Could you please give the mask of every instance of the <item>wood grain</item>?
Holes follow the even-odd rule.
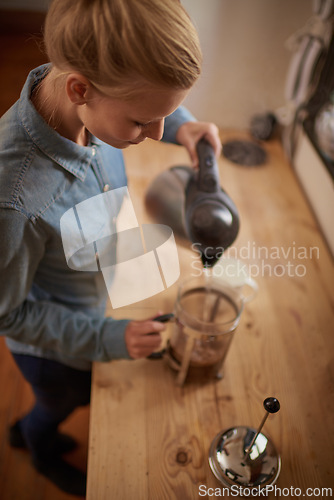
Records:
[[[175,385],[175,375],[163,361],[140,360],[95,364],[93,377],[88,474],[88,500],[102,500],[110,498],[111,493],[118,499],[199,499],[199,484],[215,488],[220,486],[212,474],[208,464],[208,452],[212,440],[219,431],[237,425],[258,426],[263,416],[262,400],[269,395],[275,395],[281,402],[281,411],[268,419],[264,430],[273,440],[282,457],[282,471],[277,484],[281,488],[317,488],[334,486],[333,460],[334,426],[334,362],[333,309],[334,275],[333,262],[321,233],[278,140],[264,144],[268,154],[268,164],[252,168],[235,165],[223,158],[220,162],[221,182],[240,210],[241,228],[237,241],[228,253],[243,259],[249,266],[259,285],[259,292],[255,300],[247,304],[224,366],[224,379],[201,384],[188,382],[181,388]],[[173,165],[190,164],[186,154],[181,147],[148,142],[125,152],[132,199],[140,223],[151,221],[143,203],[144,194],[151,181],[157,174]],[[140,303],[117,310],[109,309],[107,313],[117,318],[125,317],[142,318],[152,315],[160,308],[166,313],[173,308],[177,289],[177,283],[161,294]],[[178,239],[182,280],[194,272],[195,254]],[[234,138],[249,138],[246,132],[222,131],[222,142]]]

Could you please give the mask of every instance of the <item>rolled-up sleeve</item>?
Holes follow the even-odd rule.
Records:
[[[47,243],[47,236],[37,223],[33,222],[21,212],[14,209],[0,208],[0,335],[8,337],[20,342],[52,350],[89,361],[106,361],[119,358],[129,358],[124,337],[124,332],[129,320],[115,320],[109,318],[90,316],[80,311],[74,311],[64,305],[45,300],[39,301],[31,301],[27,298],[32,285],[37,268],[44,254]]]
[[[177,132],[180,126],[184,123],[191,121],[196,121],[195,117],[191,114],[189,110],[182,106],[181,106],[165,119],[165,124],[164,133],[162,139],[165,143],[166,142],[177,144],[176,137]]]

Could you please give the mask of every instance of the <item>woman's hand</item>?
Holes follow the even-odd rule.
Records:
[[[160,332],[165,330],[166,326],[162,322],[154,321],[151,317],[150,319],[139,321],[132,321],[128,323],[125,332],[125,340],[128,352],[131,358],[135,359],[147,357],[148,356],[159,348],[161,343],[161,337]]]
[[[205,138],[212,146],[217,157],[221,154],[222,146],[217,126],[215,124],[207,122],[200,122],[197,121],[193,122],[187,122],[181,125],[178,130],[176,135],[176,139],[178,143],[186,147],[189,153],[194,168],[198,166],[198,157],[196,151],[196,144],[201,138]]]

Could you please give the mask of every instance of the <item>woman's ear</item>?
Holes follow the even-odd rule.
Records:
[[[66,91],[69,98],[72,103],[76,105],[82,105],[87,103],[88,97],[88,91],[91,86],[90,82],[85,77],[78,73],[72,73],[68,75],[66,82]]]

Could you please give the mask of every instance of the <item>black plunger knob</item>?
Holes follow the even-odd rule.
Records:
[[[273,397],[269,397],[264,400],[263,405],[265,409],[268,413],[275,413],[279,411],[280,409],[280,405],[279,401],[275,398]]]
[[[245,451],[246,453],[244,459],[240,464],[245,465],[247,460],[248,460],[251,450],[258,436],[261,431],[263,426],[267,419],[269,415],[269,413],[274,413],[278,412],[280,408],[280,404],[278,400],[273,397],[269,397],[264,400],[263,405],[266,411],[266,413],[259,427],[250,444],[246,450]]]

